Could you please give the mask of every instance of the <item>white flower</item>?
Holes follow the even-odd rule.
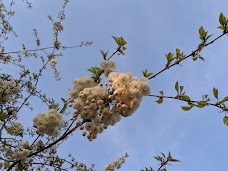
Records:
[[[140,89],[140,85],[139,82],[135,81],[131,82],[129,86],[129,90],[130,92],[136,94],[134,93],[138,93]]]
[[[103,70],[108,70],[112,68],[113,69],[117,68],[116,67],[116,66],[115,62],[111,61],[103,60],[100,65]]]
[[[57,119],[55,115],[56,114],[49,114],[48,117],[48,121],[51,122],[55,122],[56,118]]]
[[[22,154],[22,156],[26,157],[30,154],[30,150],[26,149],[23,149]]]
[[[53,114],[54,115],[59,112],[55,109],[49,109],[48,112],[49,115]]]
[[[58,137],[60,133],[61,132],[57,129],[55,129],[53,136],[56,137]]]
[[[43,127],[41,126],[37,128],[37,132],[42,135],[44,135],[46,133],[46,129]]]
[[[50,65],[53,67],[57,64],[57,60],[55,59],[51,59],[50,61]]]
[[[27,141],[21,141],[20,144],[23,148],[27,148],[29,145]]]
[[[142,85],[140,89],[141,92],[143,96],[146,96],[150,94],[150,87],[149,87],[146,85]]]
[[[55,128],[49,128],[48,130],[47,128],[46,134],[50,136],[53,136],[55,132]]]
[[[73,108],[80,111],[84,109],[84,103],[81,101],[79,100],[75,102],[73,106]]]

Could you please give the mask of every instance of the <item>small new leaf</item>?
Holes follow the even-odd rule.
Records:
[[[112,36],[116,43],[119,44],[119,41],[117,37],[113,36]]]
[[[207,102],[205,101],[201,101],[197,102],[198,105],[197,106],[198,108],[202,108],[206,106],[207,104]]]
[[[177,92],[178,93],[179,93],[179,89],[178,80],[175,84],[175,89]]]
[[[163,103],[163,99],[159,99],[156,101],[158,104],[162,104]]]
[[[169,152],[167,159],[169,162],[172,158],[171,153]]]
[[[108,53],[108,50],[105,54],[101,49],[100,51],[102,55],[104,60],[106,60],[106,57]]]
[[[191,106],[181,106],[182,110],[187,111],[188,111],[193,107]]]
[[[180,86],[180,93],[182,93],[184,86]]]
[[[60,99],[65,103],[66,103],[66,100],[63,98]]]
[[[220,25],[222,26],[220,26],[216,27],[222,30],[225,30],[224,26]]]
[[[205,38],[207,34],[207,33],[202,26],[199,28],[199,34],[201,38],[205,39]]]
[[[6,114],[1,111],[0,114],[0,120],[4,122],[6,118],[8,118],[10,116]]]
[[[226,126],[228,126],[228,117],[226,116],[224,116],[223,121]]]
[[[127,44],[127,43],[122,36],[118,38],[119,37],[112,36],[115,41],[118,45],[123,46],[126,44]]]
[[[96,75],[100,74],[102,71],[102,69],[98,67],[91,67],[91,69],[88,69],[88,71]]]
[[[191,101],[190,97],[186,95],[182,95],[182,100],[187,101]]]
[[[198,49],[199,53],[204,47],[204,45],[203,44],[199,44]]]
[[[228,101],[228,96],[227,96],[223,98],[222,102],[224,102]]]
[[[158,161],[161,161],[162,163],[162,157],[158,156],[153,157]]]
[[[175,159],[172,159],[168,161],[172,162],[181,162],[179,160]]]
[[[222,26],[223,26],[227,23],[227,19],[226,18],[221,11],[219,18],[219,21]]]
[[[164,93],[163,91],[159,91],[159,92],[162,96]]]
[[[215,98],[218,99],[218,89],[214,88],[213,89],[213,93]]]
[[[199,59],[203,60],[204,62],[204,58],[200,56]]]
[[[167,59],[167,62],[170,63],[174,58],[173,59],[173,55],[170,51],[170,53],[166,54],[165,55]]]
[[[165,154],[163,153],[161,153],[164,158],[166,158]]]
[[[119,38],[118,37],[119,41],[119,45],[124,46],[126,43],[127,45],[127,43],[122,36]]]
[[[149,73],[147,69],[144,70],[146,71],[142,71],[144,77],[148,78],[149,77],[154,73]]]

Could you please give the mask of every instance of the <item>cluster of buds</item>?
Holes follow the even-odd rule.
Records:
[[[63,124],[62,118],[62,114],[60,113],[55,109],[49,109],[48,112],[43,112],[39,113],[35,118],[34,116],[33,122],[37,129],[37,132],[42,135],[46,134],[50,136],[54,136],[56,137],[60,134],[60,130]]]

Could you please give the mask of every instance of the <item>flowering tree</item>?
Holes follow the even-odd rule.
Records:
[[[165,95],[163,91],[159,91],[159,94],[152,94],[150,86],[148,85],[149,81],[159,76],[164,72],[171,68],[181,64],[182,62],[191,58],[195,61],[204,59],[201,55],[202,50],[217,41],[228,33],[227,18],[220,12],[219,19],[221,34],[216,37],[209,33],[202,27],[199,28],[199,32],[200,42],[195,50],[188,54],[186,54],[177,48],[174,53],[170,52],[165,55],[166,59],[166,64],[160,71],[153,73],[146,69],[142,72],[142,77],[137,77],[132,73],[125,73],[119,72],[114,58],[119,55],[124,55],[127,48],[127,41],[122,37],[112,36],[116,46],[112,52],[100,50],[101,55],[100,62],[100,66],[94,66],[88,69],[88,74],[74,80],[71,88],[64,98],[58,103],[52,98],[48,97],[38,85],[45,70],[52,69],[54,72],[54,76],[57,82],[61,80],[61,75],[57,68],[58,57],[63,56],[63,51],[73,48],[89,46],[93,43],[89,41],[82,42],[78,45],[71,46],[62,44],[59,37],[64,30],[64,24],[66,9],[69,2],[65,0],[56,19],[49,15],[48,18],[52,24],[53,42],[51,46],[42,47],[37,29],[33,29],[35,40],[34,48],[28,49],[26,45],[22,44],[22,49],[10,51],[6,42],[12,35],[17,36],[17,32],[13,28],[11,24],[11,18],[16,14],[13,10],[17,2],[12,1],[6,3],[0,0],[0,16],[1,24],[0,45],[1,49],[0,58],[1,65],[0,84],[0,104],[1,108],[0,115],[0,146],[1,150],[0,157],[1,162],[0,166],[2,170],[67,170],[90,171],[95,169],[93,163],[90,168],[81,162],[75,160],[74,156],[61,157],[57,151],[70,135],[78,131],[89,141],[93,141],[98,138],[102,132],[119,122],[124,118],[130,117],[139,108],[144,96],[149,96],[157,98],[156,102],[159,104],[163,103],[164,98],[186,102],[186,105],[180,107],[185,111],[189,111],[193,108],[201,108],[209,106],[218,108],[225,113],[228,111],[225,102],[228,101],[228,96],[219,99],[217,88],[213,88],[214,100],[211,100],[207,94],[203,95],[201,100],[194,100],[185,93],[183,86],[176,82],[175,87],[176,92],[173,96]],[[30,110],[37,106],[32,104],[33,97],[37,98],[42,104],[47,106],[47,110],[32,115],[33,128],[20,123],[24,119],[21,113]],[[146,171],[166,171],[168,164],[180,161],[172,157],[170,151],[167,155],[163,154],[153,157],[159,162],[159,166],[156,170],[151,167],[145,168]],[[106,165],[104,171],[112,171],[121,167],[128,155],[127,153],[111,163]],[[34,70],[34,66],[28,66],[30,60],[36,63],[41,63],[41,67],[38,68],[38,72]],[[12,74],[5,69],[10,67],[15,68],[18,72]],[[223,123],[228,126],[228,117],[224,116]],[[33,5],[28,1],[24,1],[30,9]]]

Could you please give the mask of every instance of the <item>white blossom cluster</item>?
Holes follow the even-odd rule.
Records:
[[[91,78],[84,76],[79,79],[74,81],[74,89],[69,92],[70,101],[72,102],[71,106],[76,110],[74,115],[72,119],[76,120],[79,116],[85,121],[86,119],[85,130],[90,133],[86,137],[91,141],[96,138],[98,133],[102,133],[104,129],[111,125],[115,125],[119,121],[121,120],[122,116],[125,117],[132,115],[133,113],[139,106],[143,96],[146,96],[150,94],[150,89],[147,84],[149,79],[145,78],[138,78],[134,77],[131,73],[125,73],[111,72],[108,77],[109,84],[105,84],[105,88],[102,84],[96,85]],[[80,120],[76,123],[80,126]],[[80,128],[82,131],[84,128],[82,125]],[[85,137],[86,132],[82,133]]]
[[[112,112],[115,112],[120,114],[125,117],[132,115],[133,113],[139,106],[143,96],[146,96],[150,94],[150,87],[146,84],[148,84],[148,79],[144,77],[142,78],[138,78],[134,77],[131,73],[125,73],[111,72],[108,76],[108,80],[111,84],[110,85],[112,88],[112,94],[109,98],[113,99],[115,100],[115,104],[113,108],[112,107]]]
[[[116,169],[120,169],[122,164],[125,163],[125,157],[123,156],[119,156],[119,159],[118,160],[114,160],[111,164],[106,165],[104,170],[107,171],[114,171]]]
[[[21,123],[16,122],[12,122],[11,125],[6,127],[6,130],[8,134],[12,135],[17,136],[23,133],[23,127]]]
[[[17,160],[21,160],[23,162],[24,161],[25,163],[26,157],[30,154],[30,150],[29,149],[25,149],[21,150],[19,148],[15,148],[13,152],[12,159]]]
[[[54,136],[57,137],[60,133],[60,128],[62,127],[63,123],[62,118],[62,114],[60,113],[55,109],[49,109],[48,112],[43,112],[39,113],[35,118],[34,116],[33,122],[34,124],[37,128],[37,132],[42,135],[46,134],[50,136]]]
[[[22,151],[21,149],[17,147],[12,150],[7,146],[5,146],[1,149],[5,152],[5,155],[8,160],[12,160],[16,161],[17,160],[22,160],[20,161],[24,162],[26,161],[26,157],[30,154],[30,150],[29,149],[25,149],[25,147]]]
[[[21,87],[14,81],[16,80],[10,80],[8,81],[0,78],[0,103],[4,104],[5,103],[11,101],[9,102],[13,102],[13,105],[16,101],[16,98],[19,97],[19,94],[21,90]]]

